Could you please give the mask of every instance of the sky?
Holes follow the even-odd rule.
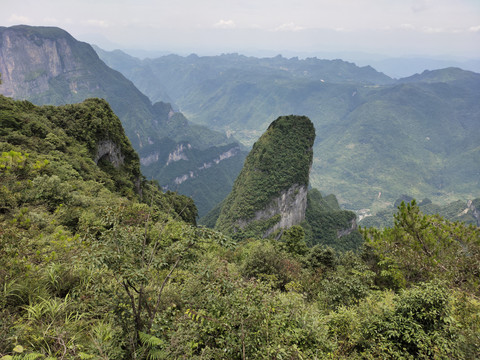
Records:
[[[274,53],[292,55],[358,52],[396,57],[405,56],[421,56],[467,58],[480,58],[480,0],[167,0],[0,0],[0,26],[10,26],[20,24],[61,27],[79,40],[95,44],[107,50],[120,49],[142,49],[152,51],[207,55],[235,52],[251,55]]]

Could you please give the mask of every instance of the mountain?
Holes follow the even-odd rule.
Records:
[[[330,247],[340,252],[344,252],[350,250],[358,250],[363,243],[363,239],[357,228],[357,217],[355,213],[351,211],[341,209],[336,196],[332,194],[323,197],[317,189],[313,188],[308,191],[307,198],[307,206],[305,214],[305,220],[302,224],[306,234],[305,239],[307,246],[313,246],[320,245]]]
[[[247,157],[244,166],[234,184],[232,191],[227,198],[201,219],[200,223],[217,229],[238,239],[275,236],[280,239],[287,229],[299,224],[303,229],[305,237],[305,244],[311,247],[317,245],[328,246],[341,252],[358,249],[363,242],[362,237],[357,229],[356,216],[354,212],[341,210],[335,195],[322,196],[317,189],[308,190],[309,172],[311,168],[313,156],[312,150],[315,137],[315,130],[312,123],[307,117],[290,115],[280,117],[271,124],[267,130],[254,145]]]
[[[357,64],[363,64],[367,63],[379,71],[397,79],[411,76],[412,74],[421,73],[427,69],[434,70],[452,67],[456,67],[475,72],[480,72],[480,59],[451,59],[429,58],[416,57],[394,58],[373,59],[368,57],[367,54],[366,58],[358,60]]]
[[[164,210],[192,223],[196,221],[197,211],[191,199],[172,193],[164,194],[144,178],[140,170],[140,160],[125,133],[120,121],[105,100],[97,99],[87,99],[81,103],[61,106],[45,106],[39,107],[27,101],[15,101],[0,95],[0,148],[1,152],[0,173],[2,180],[0,207],[0,214],[13,217],[22,205],[28,211],[36,211],[40,219],[42,212],[60,214],[64,219],[58,224],[76,231],[81,222],[87,220],[80,217],[83,209],[93,205],[97,199],[99,206],[121,196],[130,201],[151,201]],[[177,209],[175,204],[182,204],[183,210]]]
[[[233,186],[232,191],[223,202],[218,219],[215,227],[226,234],[235,234],[241,238],[249,236],[266,236],[277,230],[299,224],[305,219],[309,173],[313,157],[312,149],[315,136],[315,130],[312,123],[307,117],[295,116],[291,115],[278,118],[271,124],[267,130],[254,145],[247,157],[243,167]]]
[[[280,57],[261,59],[231,54],[214,57],[200,57],[193,55],[186,57],[168,56],[136,62],[135,68],[124,69],[126,76],[136,83],[153,99],[157,96],[154,83],[162,83],[161,93],[167,93],[174,103],[194,121],[233,135],[247,145],[252,145],[274,119],[285,113],[302,114],[309,117],[318,131],[314,148],[314,158],[310,181],[313,186],[329,193],[334,193],[343,207],[357,210],[367,208],[375,210],[389,207],[401,194],[408,193],[417,198],[430,198],[442,205],[461,198],[465,200],[478,197],[480,170],[480,102],[480,74],[455,68],[429,71],[396,81],[368,67],[361,68],[347,62],[312,59],[299,60]]]
[[[142,165],[146,174],[156,180],[164,187],[196,197],[199,182],[202,193],[197,202],[201,213],[205,212],[228,193],[233,182],[231,178],[223,175],[228,168],[228,173],[237,174],[246,154],[235,140],[202,126],[191,124],[182,113],[174,111],[169,103],[159,102],[154,104],[120,73],[108,67],[98,56],[90,45],[76,40],[64,30],[52,27],[35,27],[23,26],[0,27],[0,71],[2,78],[0,93],[19,99],[27,99],[36,104],[49,104],[56,105],[80,102],[87,98],[94,97],[103,98],[108,101],[114,112],[118,115],[133,146],[140,153]],[[181,160],[183,164],[180,168],[169,165],[168,161],[160,161],[172,157],[180,146],[190,147],[191,152],[200,151],[204,155]],[[211,190],[210,186],[205,186],[204,182],[209,183],[219,182],[218,191]],[[192,173],[197,175],[187,177],[181,184],[173,180]],[[230,153],[229,161],[224,162],[224,153],[232,149],[238,149]],[[209,171],[198,170],[205,164],[210,164]],[[223,161],[217,175],[216,170],[220,162],[216,159]],[[191,182],[192,178],[196,179],[196,185]]]

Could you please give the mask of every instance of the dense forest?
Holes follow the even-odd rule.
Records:
[[[302,226],[294,226],[284,232],[280,239],[252,238],[237,241],[217,231],[196,225],[197,211],[191,199],[171,192],[162,193],[155,182],[146,181],[139,171],[139,159],[125,135],[118,119],[105,101],[93,99],[74,105],[38,107],[27,101],[16,101],[0,96],[0,359],[392,359],[475,359],[480,357],[480,228],[422,213],[414,200],[399,205],[391,227],[362,229],[363,242],[357,250],[336,249],[324,243],[311,244]],[[313,191],[312,196],[325,206],[336,210],[338,203]],[[99,152],[107,142],[111,150]],[[311,216],[322,208],[310,209]]]

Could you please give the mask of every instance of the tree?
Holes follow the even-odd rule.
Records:
[[[427,281],[435,278],[447,281],[451,287],[457,287],[480,295],[478,284],[480,273],[480,228],[458,222],[450,222],[437,215],[430,216],[422,214],[416,203],[413,199],[408,205],[402,202],[394,216],[394,227],[385,229],[381,231],[373,228],[362,230],[367,246],[373,249],[374,253],[379,257],[379,276],[391,280],[390,286],[395,287],[401,283],[410,284],[421,281]]]

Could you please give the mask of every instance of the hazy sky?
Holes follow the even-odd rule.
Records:
[[[480,58],[480,0],[168,0],[0,0],[0,27],[21,24],[57,26],[69,31],[77,39],[97,44],[105,48],[140,49],[170,51],[185,53],[195,52],[202,55],[229,52],[254,53],[260,50],[295,53],[354,52],[378,53],[392,56],[413,55],[442,55]]]

